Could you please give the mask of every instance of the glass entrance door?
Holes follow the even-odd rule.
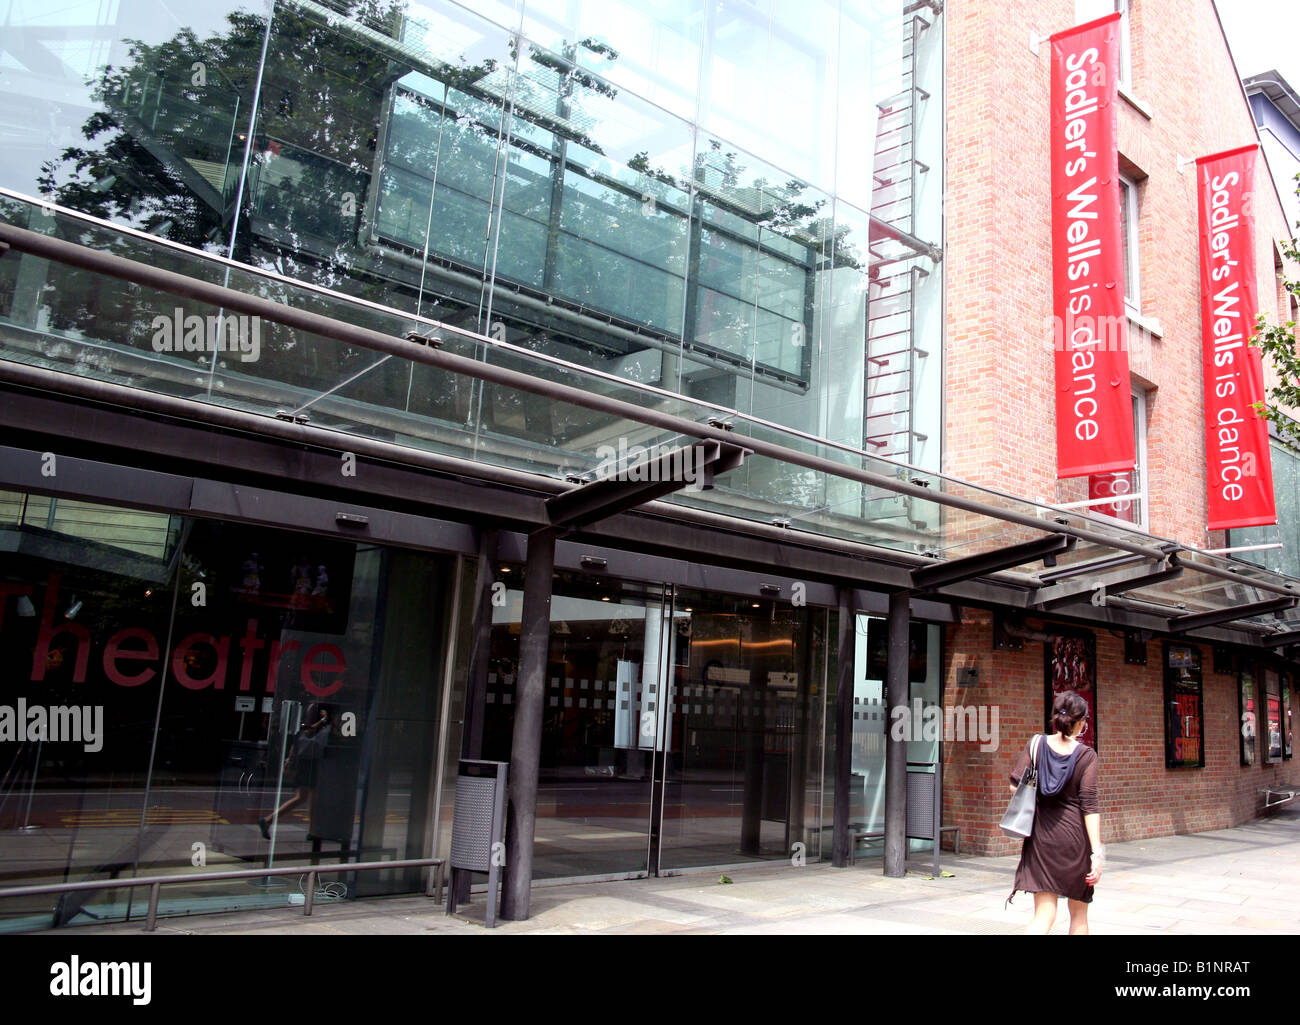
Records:
[[[534,853],[535,879],[666,873],[682,869],[821,855],[825,612],[780,602],[705,593],[657,583],[640,583],[562,572],[554,577]],[[495,609],[484,723],[483,758],[509,761],[512,742],[522,588],[509,590],[506,604]]]
[[[820,610],[792,607],[788,601],[754,599],[679,589],[675,592],[671,622],[664,625],[668,673],[656,776],[657,820],[651,833],[650,871],[657,874],[671,870],[820,856],[824,646],[820,640],[826,617]]]
[[[534,856],[535,879],[643,874],[647,871],[656,737],[664,658],[663,623],[671,618],[671,590],[661,586],[562,572],[554,576],[542,735]],[[517,579],[510,583],[506,602],[494,611],[484,722],[483,758],[509,762],[512,744],[523,587]]]

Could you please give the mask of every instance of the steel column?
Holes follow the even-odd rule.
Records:
[[[910,596],[904,592],[890,594],[887,624],[888,640],[886,678],[886,704],[888,711],[886,723],[885,833],[884,874],[888,877],[904,877],[907,849],[906,826],[906,739],[894,735],[893,725],[895,709],[906,708],[908,701],[908,666],[910,611]]]
[[[555,535],[546,529],[529,535],[521,619],[519,672],[509,774],[509,798],[507,816],[506,859],[501,916],[507,920],[526,920],[529,910],[546,673],[549,649]]]
[[[835,722],[834,816],[833,821],[832,862],[833,867],[845,867],[850,861],[851,834],[850,830],[851,768],[853,721],[855,626],[856,621],[852,588],[842,587],[838,589],[838,656],[837,695]]]

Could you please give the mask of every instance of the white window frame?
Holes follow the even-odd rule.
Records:
[[[1124,236],[1125,286],[1125,303],[1130,312],[1140,316],[1142,307],[1141,294],[1139,246],[1139,220],[1138,187],[1136,181],[1120,173],[1121,225]]]
[[[1147,434],[1148,400],[1147,390],[1134,382],[1131,387],[1131,405],[1134,427],[1135,453],[1135,466],[1132,473],[1132,486],[1130,494],[1147,496],[1145,500],[1137,499],[1134,520],[1125,520],[1100,511],[1115,503],[1098,504],[1088,509],[1091,515],[1132,528],[1149,531],[1149,492]],[[1122,496],[1117,496],[1116,502],[1124,500]]]
[[[1120,64],[1118,85],[1126,90],[1131,86],[1132,76],[1130,36],[1130,14],[1131,0],[1075,0],[1075,25],[1099,18],[1110,12],[1117,12],[1121,14],[1120,29]]]

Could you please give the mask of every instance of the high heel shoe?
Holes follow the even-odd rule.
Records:
[[[258,824],[263,838],[269,840],[271,839],[267,820],[263,817],[258,819]]]

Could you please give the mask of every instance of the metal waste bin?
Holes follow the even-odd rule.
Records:
[[[449,864],[450,871],[446,913],[454,913],[460,872],[486,872],[488,876],[487,903],[485,921],[486,927],[494,927],[499,899],[499,869],[505,865],[504,831],[507,794],[507,763],[481,760],[459,760]]]

